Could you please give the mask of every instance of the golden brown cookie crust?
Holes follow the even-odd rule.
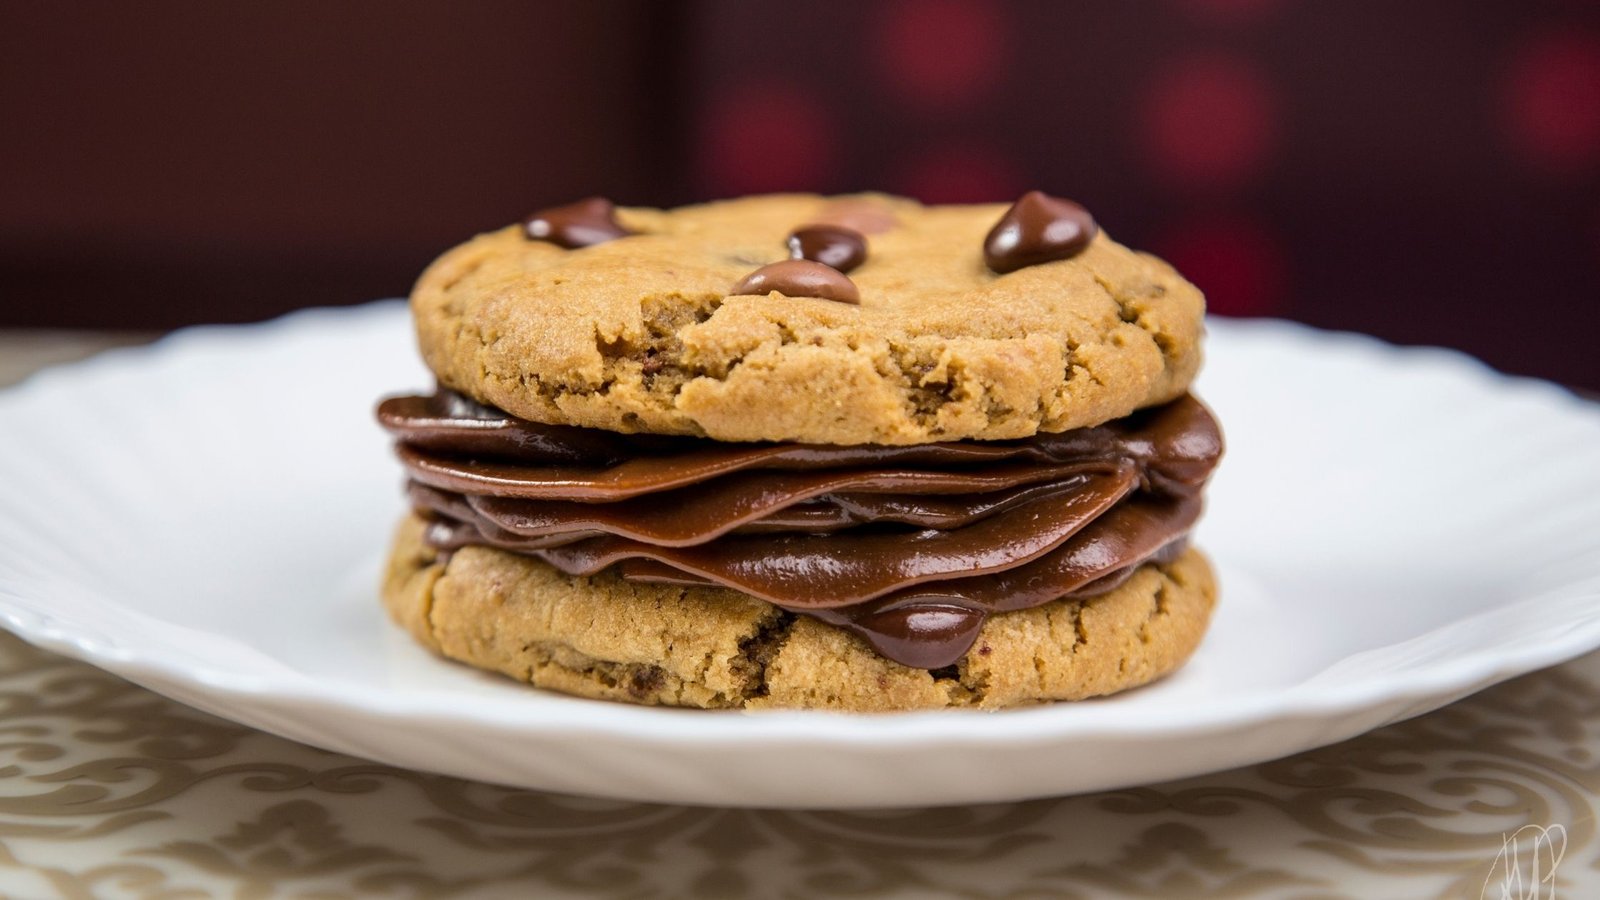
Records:
[[[394,619],[426,646],[443,656],[563,693],[635,703],[715,708],[804,708],[875,711],[968,707],[995,708],[1103,695],[1144,684],[1175,670],[1192,654],[1206,629],[1215,600],[1214,580],[1204,556],[1191,549],[1170,565],[1145,564],[1119,589],[1085,601],[1067,600],[989,617],[969,655],[952,669],[931,673],[883,659],[852,634],[725,589],[631,583],[606,573],[589,578],[567,577],[541,561],[490,548],[468,547],[443,562],[422,542],[422,521],[408,515],[398,530],[383,588],[384,601]]]
[[[1129,250],[1101,234],[1078,256],[997,276],[983,264],[982,239],[1006,209],[1005,205],[928,206],[873,194],[855,198],[891,208],[899,226],[869,237],[868,261],[849,274],[861,292],[860,306],[780,295],[727,297],[729,288],[752,270],[785,257],[785,235],[822,215],[829,200],[808,194],[739,199],[671,210],[620,209],[618,219],[639,234],[573,251],[526,238],[516,226],[481,235],[447,252],[423,274],[411,298],[424,360],[445,385],[529,420],[633,432],[697,435],[728,441],[908,444],[942,440],[1011,438],[1094,425],[1184,393],[1199,367],[1204,300],[1196,289],[1158,258]]]

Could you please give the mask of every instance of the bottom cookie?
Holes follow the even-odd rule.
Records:
[[[422,541],[423,521],[408,515],[399,527],[383,584],[383,598],[393,618],[429,649],[443,656],[563,693],[624,702],[710,708],[810,708],[875,711],[969,707],[995,708],[1108,694],[1148,683],[1176,669],[1194,652],[1208,624],[1215,599],[1215,582],[1205,558],[1192,548],[1169,564],[1145,563],[1118,589],[1086,600],[1060,600],[1037,608],[992,615],[960,663],[932,672],[891,662],[848,632],[729,590],[629,582],[609,573],[575,579],[538,560],[490,548],[466,547],[443,559]]]

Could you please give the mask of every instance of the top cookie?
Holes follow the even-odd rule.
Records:
[[[1127,249],[1099,233],[1076,255],[998,274],[985,263],[985,237],[1007,211],[1007,204],[931,206],[875,194],[835,198],[780,194],[664,210],[619,207],[615,220],[634,234],[574,249],[531,237],[521,224],[481,235],[445,253],[424,272],[411,297],[423,357],[443,384],[527,420],[631,432],[695,435],[728,441],[907,444],[964,439],[1006,439],[1097,424],[1182,395],[1199,367],[1204,303],[1199,291],[1158,258]],[[785,239],[803,224],[840,223],[865,233],[868,254],[843,284],[810,282],[807,289],[835,299],[735,292],[767,289],[755,269],[790,257]]]

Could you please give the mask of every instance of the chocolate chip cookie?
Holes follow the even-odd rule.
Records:
[[[1083,206],[1034,191],[1008,205],[931,207],[879,195],[758,197],[673,210],[620,209],[598,197],[547,210],[450,251],[424,274],[412,299],[423,354],[440,381],[432,395],[387,398],[377,410],[406,469],[412,513],[401,527],[383,592],[392,615],[428,647],[446,656],[569,693],[635,702],[711,707],[805,707],[868,710],[1007,705],[1100,695],[1147,682],[1182,664],[1202,637],[1215,597],[1209,567],[1187,541],[1223,442],[1212,413],[1186,392],[1200,361],[1201,295],[1162,262],[1112,243]]]
[[[528,222],[482,235],[446,253],[423,274],[412,297],[423,358],[445,386],[528,421],[630,432],[698,436],[720,441],[905,444],[964,439],[995,440],[1097,424],[1182,395],[1199,367],[1203,304],[1200,293],[1162,261],[1114,243],[1077,206],[1064,227],[1035,220],[1053,213],[1029,202],[1013,228],[997,229],[1006,205],[924,206],[908,200],[868,195],[845,198],[782,196],[749,198],[669,210],[617,208],[598,200],[530,217]],[[855,258],[842,268],[821,258],[818,225],[851,232],[861,246],[825,251]],[[1052,227],[1064,232],[1073,254],[1051,261],[1043,234]],[[818,259],[790,258],[808,242]]]

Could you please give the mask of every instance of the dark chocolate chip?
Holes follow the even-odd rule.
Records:
[[[764,295],[775,291],[789,297],[813,297],[845,303],[859,304],[859,294],[853,282],[837,270],[822,263],[801,259],[794,259],[776,262],[759,268],[742,279],[730,289],[730,295]]]
[[[842,199],[829,202],[812,220],[817,223],[833,225],[848,228],[862,234],[877,234],[885,232],[897,226],[898,221],[890,208],[881,202],[865,199]]]
[[[634,698],[642,698],[659,690],[665,684],[665,671],[658,666],[650,665],[633,671],[628,679],[627,690]]]
[[[815,261],[831,267],[842,273],[847,273],[865,261],[867,254],[866,239],[857,231],[837,225],[825,224],[804,225],[790,234],[786,241],[791,258]]]
[[[525,234],[531,239],[550,242],[567,249],[576,249],[602,243],[633,234],[615,219],[615,205],[610,200],[600,197],[591,197],[571,204],[541,210],[526,217],[523,222]]]
[[[1097,227],[1092,217],[1083,207],[1071,201],[1050,196],[1038,191],[1031,191],[1019,198],[1006,212],[984,239],[985,263],[995,272],[1003,274],[1033,265],[1070,258],[1083,250],[1097,233]]]

